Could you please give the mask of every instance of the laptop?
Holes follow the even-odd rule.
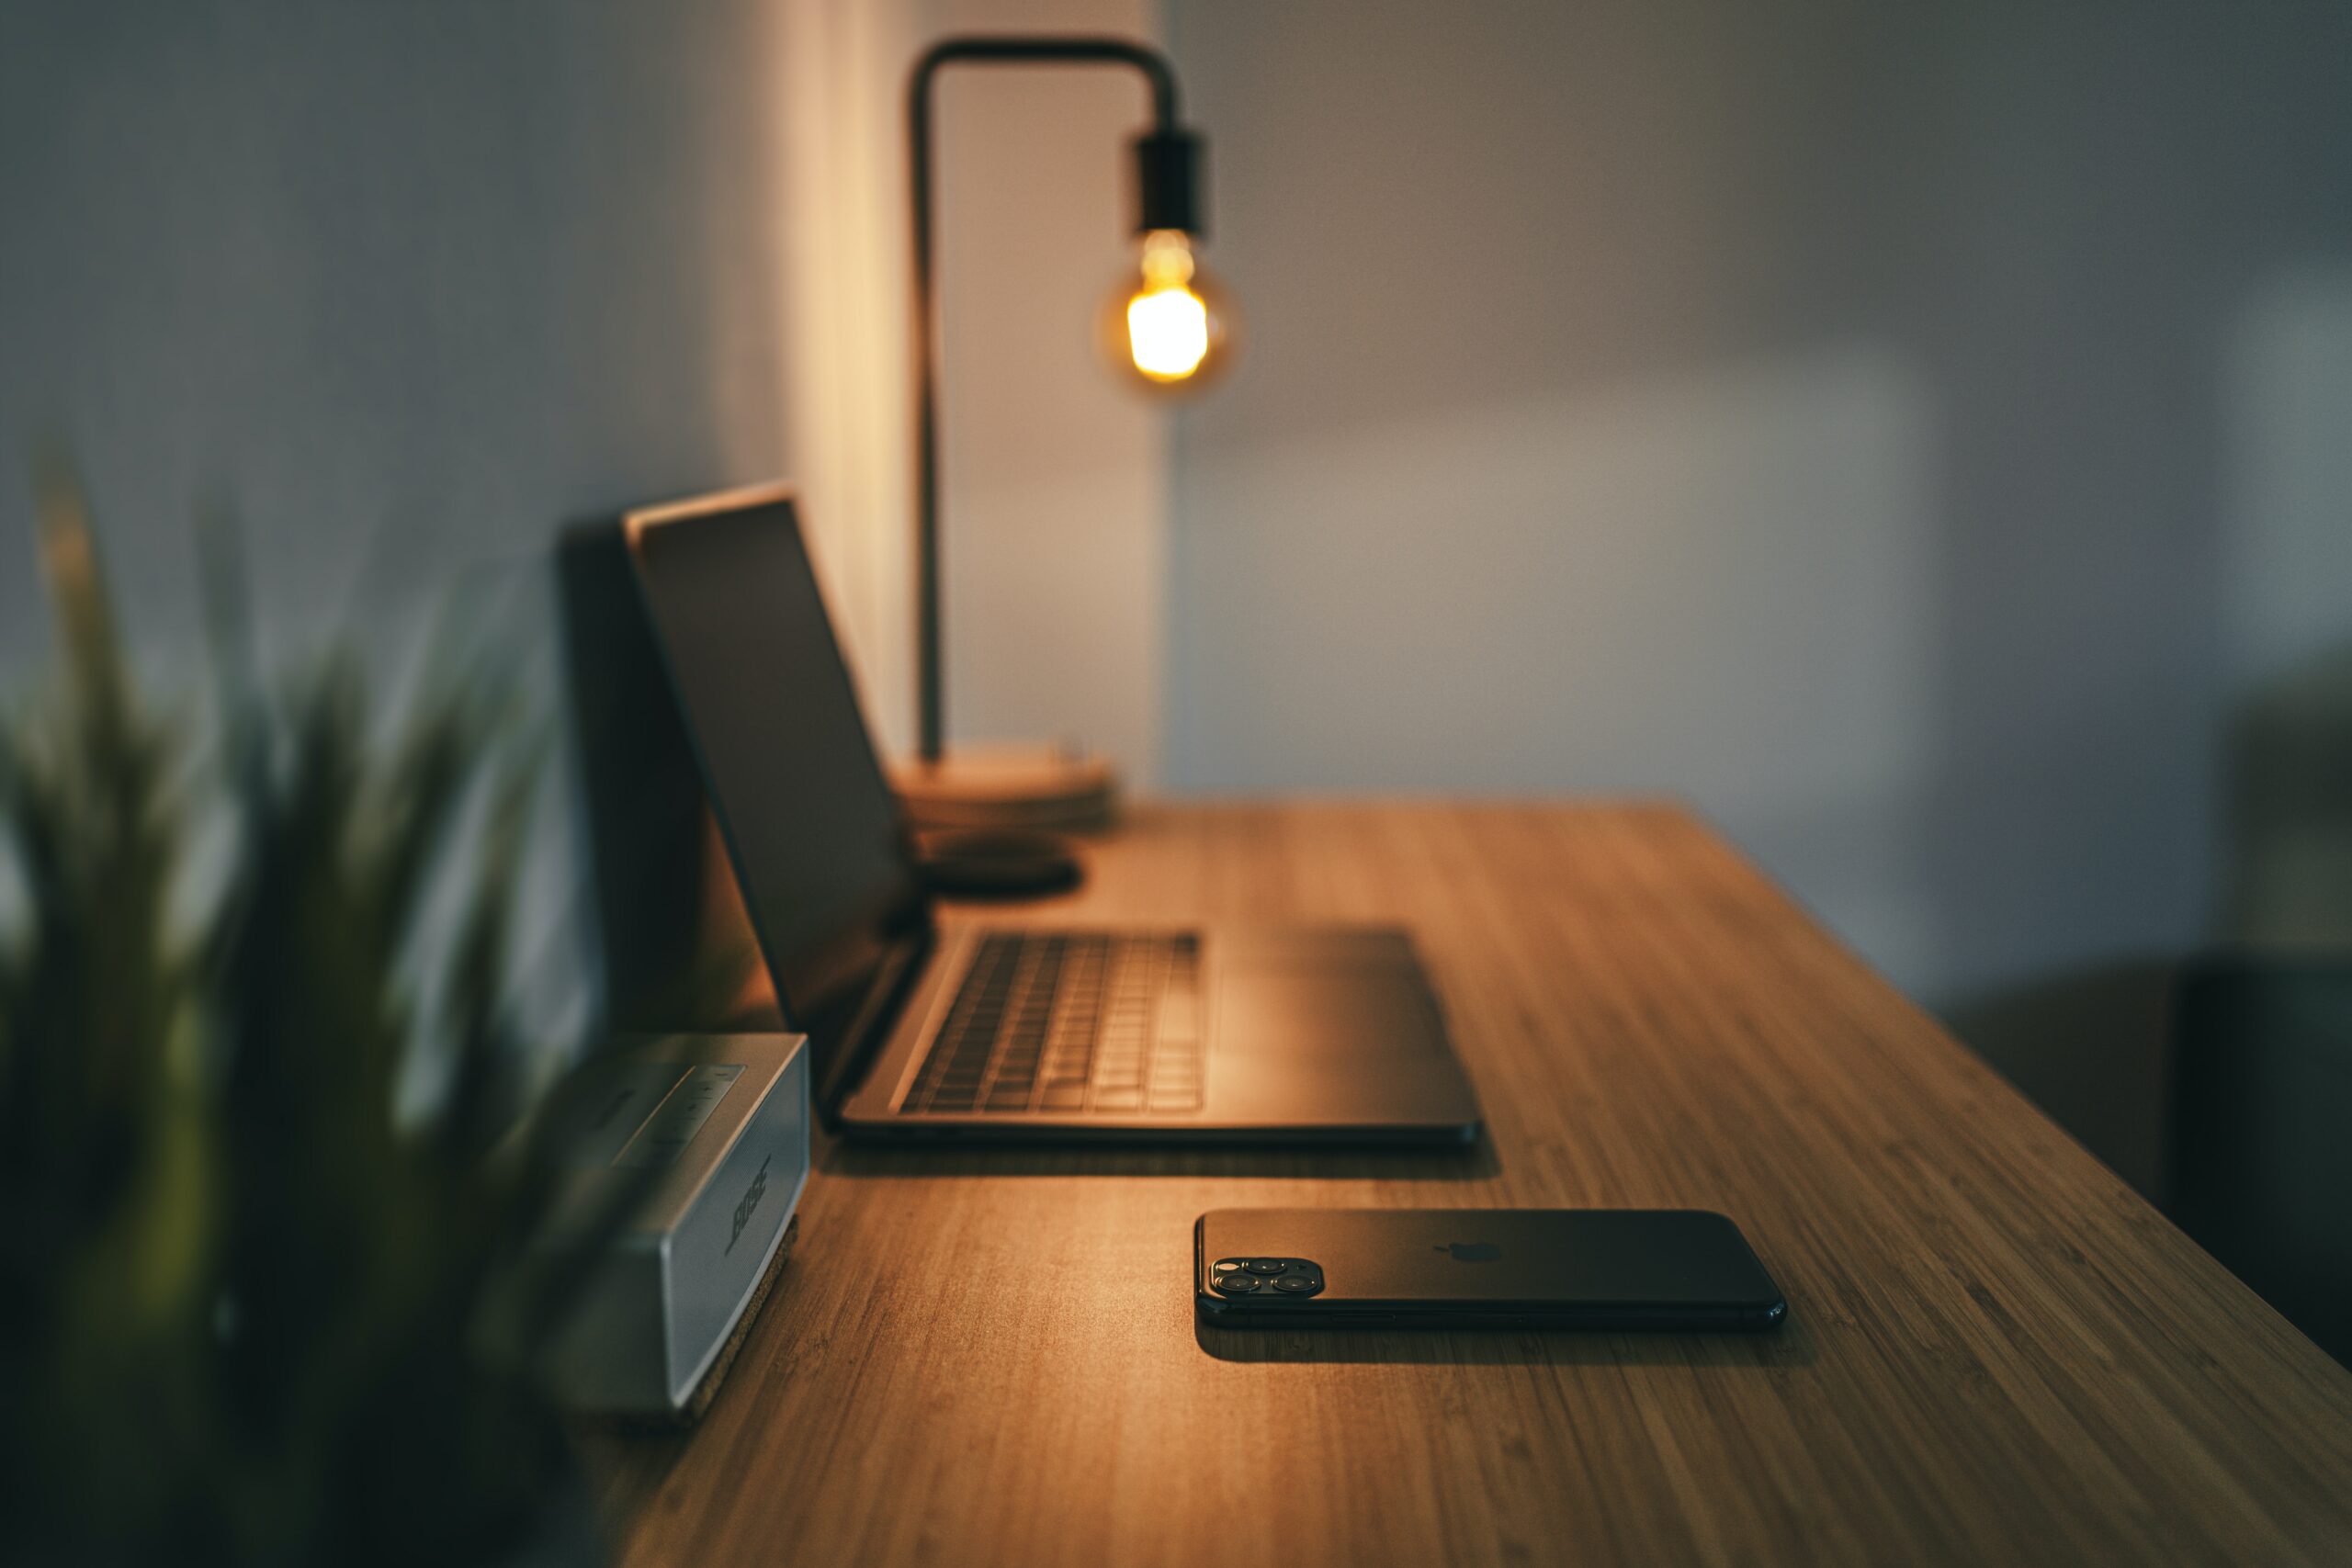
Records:
[[[624,529],[635,574],[765,965],[789,1024],[810,1036],[816,1101],[828,1124],[845,1136],[903,1139],[1465,1144],[1477,1137],[1481,1117],[1474,1090],[1451,1048],[1438,999],[1405,931],[1383,927],[1023,925],[935,917],[819,589],[788,489],[761,486],[629,513]]]

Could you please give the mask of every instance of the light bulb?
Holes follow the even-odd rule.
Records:
[[[1105,333],[1115,359],[1146,386],[1165,390],[1195,386],[1213,376],[1227,356],[1229,311],[1220,291],[1195,262],[1190,236],[1178,230],[1156,230],[1143,236],[1138,277],[1117,289],[1105,314]]]

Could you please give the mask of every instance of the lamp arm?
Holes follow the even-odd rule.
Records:
[[[1133,40],[1098,36],[1035,37],[973,35],[944,39],[922,54],[910,79],[908,107],[917,426],[917,646],[920,756],[925,764],[939,762],[944,750],[943,693],[938,536],[938,432],[932,176],[932,96],[934,79],[947,66],[957,64],[1106,64],[1128,66],[1145,76],[1151,97],[1153,130],[1137,140],[1140,209],[1138,229],[1198,230],[1197,140],[1179,126],[1179,86],[1166,54]]]
[[[1071,36],[967,35],[942,39],[921,56],[910,81],[910,117],[918,121],[928,118],[927,103],[933,80],[943,67],[957,62],[1027,64],[1125,64],[1147,77],[1157,130],[1175,130],[1180,116],[1179,92],[1172,66],[1164,52],[1133,40],[1107,36]]]

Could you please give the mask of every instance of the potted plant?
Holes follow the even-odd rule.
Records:
[[[510,892],[537,761],[506,692],[477,676],[443,680],[379,739],[368,686],[347,658],[289,682],[253,677],[227,615],[212,723],[202,728],[141,694],[117,637],[82,487],[52,464],[37,478],[40,552],[60,635],[58,680],[0,724],[0,1466],[10,1479],[0,1517],[0,1559],[37,1562],[466,1563],[578,1559],[596,1547],[563,1430],[531,1381],[479,1355],[480,1322],[504,1259],[532,1230],[549,1184],[511,1134],[542,1059],[505,1007]],[[428,995],[411,978],[428,946],[443,979]]]

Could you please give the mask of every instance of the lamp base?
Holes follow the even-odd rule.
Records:
[[[1084,880],[1083,863],[1072,840],[1053,833],[1024,828],[927,829],[915,834],[915,869],[927,890],[946,897],[994,900],[1030,898],[1067,891]]]
[[[991,829],[1017,829],[1054,832],[1090,832],[1109,829],[1116,814],[1116,772],[1105,759],[1035,745],[960,748],[932,762],[911,758],[892,767],[890,780],[910,827],[918,830]]]

